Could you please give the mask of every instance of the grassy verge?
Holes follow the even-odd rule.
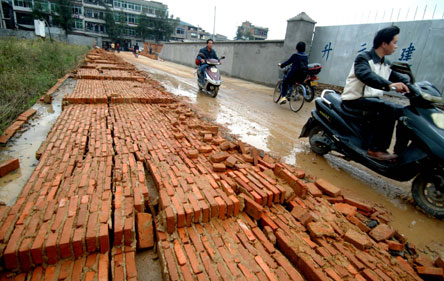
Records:
[[[15,120],[18,115],[33,105],[39,98],[43,94],[48,90],[62,77],[78,63],[89,48],[83,46],[71,45],[61,42],[37,39],[33,40],[20,39],[11,37],[9,38],[0,38],[0,134]]]

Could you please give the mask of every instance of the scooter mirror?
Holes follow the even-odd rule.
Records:
[[[413,75],[409,64],[404,62],[393,62],[390,67],[392,70],[403,74],[407,74],[410,78],[411,79],[411,83],[415,83],[415,79]]]
[[[219,59],[225,59],[225,56],[223,56]]]

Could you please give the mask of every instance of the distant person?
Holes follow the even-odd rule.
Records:
[[[111,49],[113,53],[115,50],[115,45],[113,41],[111,44]]]
[[[409,92],[408,87],[404,83],[408,83],[408,79],[390,69],[390,62],[384,57],[392,54],[396,49],[399,36],[400,30],[396,25],[379,30],[376,34],[373,41],[373,47],[370,51],[361,52],[356,58],[347,79],[341,98],[344,105],[350,108],[361,110],[367,112],[367,118],[372,119],[372,123],[371,128],[367,128],[368,132],[366,141],[368,145],[367,155],[378,160],[388,160],[395,159],[397,155],[388,153],[387,150],[389,148],[393,133],[395,121],[398,119],[398,108],[395,104],[380,99],[384,91],[389,91],[394,88],[397,92]],[[396,139],[400,139],[399,134]],[[397,148],[395,145],[395,153]]]
[[[206,41],[206,47],[200,49],[199,53],[197,56],[198,61],[200,61],[199,69],[198,74],[202,77],[204,77],[204,72],[208,65],[206,62],[207,59],[215,59],[219,61],[220,63],[220,61],[215,51],[212,47],[214,42],[211,38]]]
[[[149,54],[152,54],[152,47],[153,46],[149,45]]]
[[[138,56],[139,51],[139,47],[138,43],[136,43],[133,49],[134,54],[137,58]]]
[[[297,53],[295,53],[286,61],[278,65],[282,68],[286,67],[287,65],[291,65],[291,69],[284,77],[281,89],[281,98],[279,102],[280,104],[284,104],[290,96],[292,92],[289,92],[289,86],[297,82],[300,83],[304,82],[307,74],[308,68],[308,57],[305,51],[306,47],[305,42],[299,41],[296,46]]]
[[[120,53],[120,44],[118,43],[116,43],[116,48],[118,53]]]

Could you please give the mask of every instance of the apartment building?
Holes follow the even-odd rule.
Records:
[[[250,36],[248,37],[251,38],[253,40],[266,40],[268,35],[268,28],[260,27],[253,25],[248,21],[246,21],[242,23],[241,27],[244,33],[245,34],[249,34]],[[247,39],[249,39],[248,38],[244,38]]]
[[[162,3],[154,1],[136,0],[104,0],[103,2],[98,0],[74,0],[71,2],[73,9],[73,28],[72,33],[74,34],[97,38],[97,45],[102,46],[108,46],[111,42],[106,32],[105,23],[105,16],[106,8],[100,3],[105,3],[113,12],[115,20],[125,25],[122,36],[122,41],[120,44],[122,48],[131,48],[137,41],[141,47],[141,39],[136,36],[136,29],[140,21],[140,16],[145,15],[151,19],[155,20],[159,11],[166,13],[168,12],[168,6]],[[2,0],[3,4],[2,7],[7,9],[10,13],[10,18],[6,18],[6,21],[10,20],[11,25],[7,28],[16,28],[34,30],[33,21],[32,10],[35,4],[39,3],[44,11],[53,12],[56,10],[56,5],[54,0]]]
[[[180,21],[180,22],[171,36],[172,41],[186,42],[199,41],[205,41],[210,38],[216,41],[225,41],[229,39],[225,36],[220,34],[216,34],[213,38],[212,34],[197,26],[197,27],[184,21]]]

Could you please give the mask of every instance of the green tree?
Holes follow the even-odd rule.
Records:
[[[105,14],[105,26],[106,32],[113,42],[117,41],[121,34],[121,27],[117,24],[112,11],[108,6],[108,5],[103,4],[103,5],[106,9]]]
[[[242,27],[243,26],[238,26],[235,38],[233,39],[236,40],[253,40],[254,38],[249,31]]]
[[[47,4],[48,6],[48,2],[45,0],[35,0],[34,3],[32,12],[33,18],[38,20],[43,19],[49,20],[49,15],[50,14]]]
[[[56,24],[60,25],[65,32],[66,36],[72,30],[73,16],[73,8],[70,0],[56,0],[56,14],[54,14]]]
[[[175,29],[179,23],[179,19],[177,17],[175,20],[172,14],[170,18],[167,11],[162,11],[158,10],[157,12],[156,10],[156,16],[157,17],[152,20],[152,27],[153,27],[152,31],[154,38],[156,42],[161,41],[169,41],[170,38]]]
[[[149,37],[152,32],[152,24],[148,17],[144,15],[143,14],[140,18],[139,24],[136,29],[136,32],[139,37],[142,38],[143,41]]]

